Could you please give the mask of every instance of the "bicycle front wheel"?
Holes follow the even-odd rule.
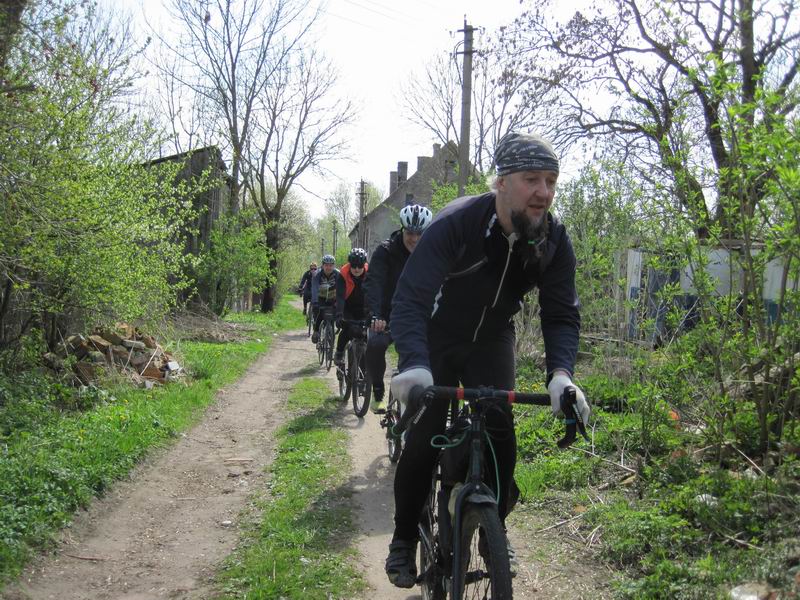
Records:
[[[356,416],[362,419],[369,407],[371,392],[371,383],[366,375],[363,357],[363,352],[354,349],[350,371],[351,391],[353,402],[353,409]]]
[[[346,352],[346,365],[344,371],[337,371],[337,377],[340,377],[339,384],[340,396],[343,402],[348,402],[352,390],[352,386],[350,374],[352,370],[352,345],[349,343]]]
[[[328,371],[331,368],[333,360],[333,351],[335,340],[335,335],[333,326],[329,323],[326,330],[326,346],[325,365]]]
[[[506,538],[496,507],[491,505],[467,504],[464,508],[464,513],[460,535],[461,573],[453,573],[459,580],[462,593],[458,600],[488,599],[495,600],[512,600],[512,583]]]
[[[320,324],[318,332],[319,336],[317,344],[318,357],[320,366],[322,366],[324,362],[326,354],[327,326],[327,325],[324,321]]]

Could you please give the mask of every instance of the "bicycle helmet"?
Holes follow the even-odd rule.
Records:
[[[433,218],[432,212],[424,206],[415,204],[406,206],[400,210],[400,219],[403,228],[411,233],[422,233],[430,224]]]
[[[335,264],[335,257],[329,254],[327,254],[323,256],[322,260],[322,264]]]
[[[363,267],[367,260],[367,254],[365,250],[361,248],[352,248],[348,256],[348,261],[352,267],[359,268]]]

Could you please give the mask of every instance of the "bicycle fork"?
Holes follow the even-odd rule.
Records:
[[[463,595],[462,582],[460,575],[463,567],[462,563],[463,559],[461,547],[461,533],[464,507],[468,504],[482,504],[491,505],[497,508],[496,497],[490,488],[482,481],[481,462],[483,451],[481,420],[474,419],[470,428],[470,454],[468,483],[462,486],[458,493],[456,498],[452,517],[453,523],[451,530],[453,560],[451,573],[452,597],[459,600]]]

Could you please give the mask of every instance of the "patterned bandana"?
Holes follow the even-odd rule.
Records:
[[[559,160],[549,142],[539,135],[509,132],[501,139],[496,148],[495,159],[498,177],[521,171],[540,171],[545,170],[559,172]]]

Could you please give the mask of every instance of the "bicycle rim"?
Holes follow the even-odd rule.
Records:
[[[459,600],[510,600],[513,595],[506,537],[496,507],[491,505],[467,504],[464,508],[460,537],[461,547],[461,573],[456,574],[461,582],[462,594]]]

